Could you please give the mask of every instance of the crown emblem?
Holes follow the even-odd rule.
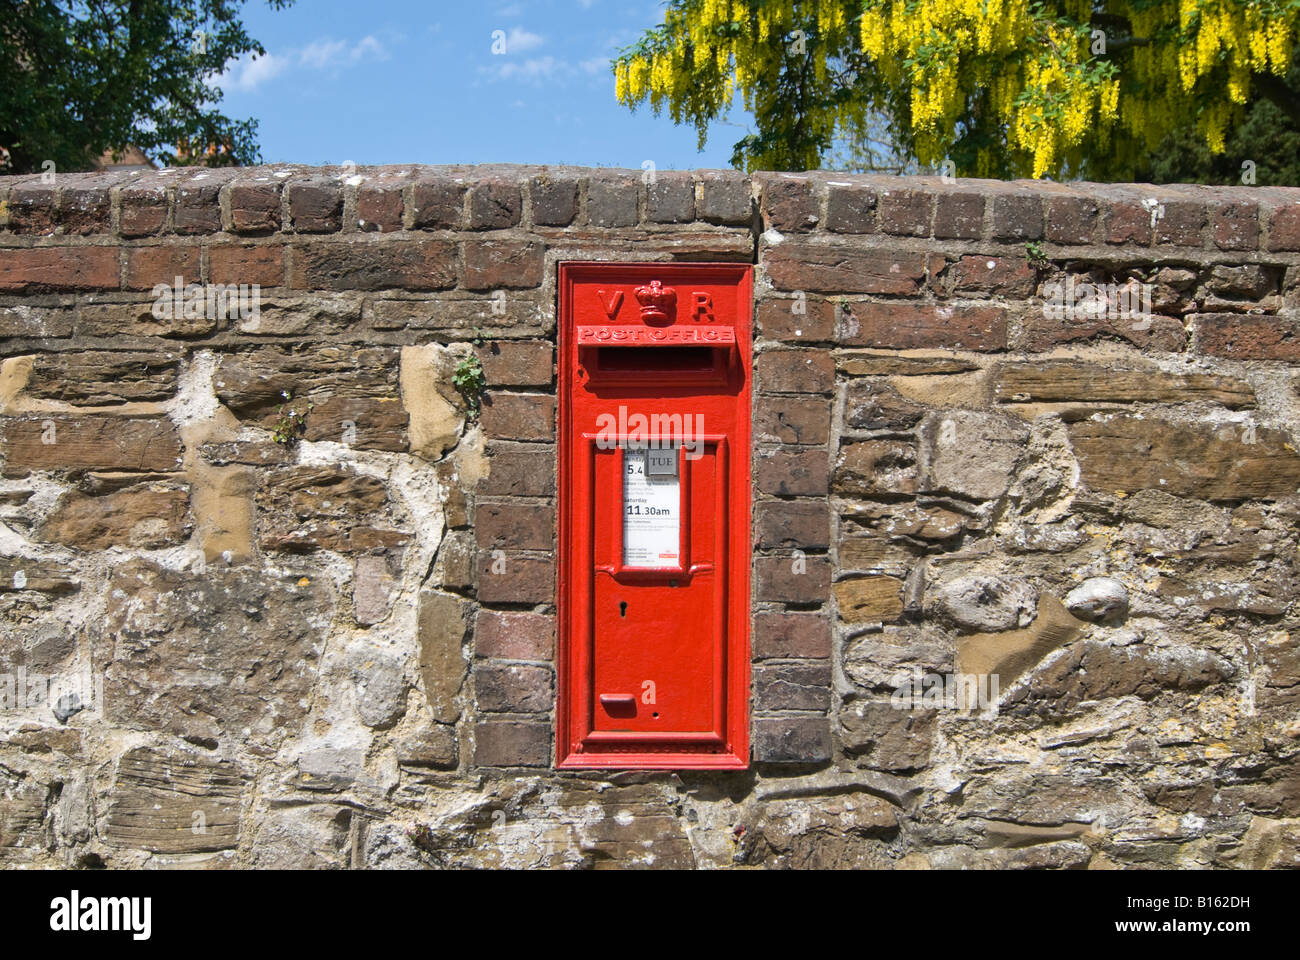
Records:
[[[641,321],[648,323],[664,322],[668,321],[676,303],[676,290],[671,287],[664,287],[659,280],[653,280],[647,285],[635,288],[634,295],[641,305]]]

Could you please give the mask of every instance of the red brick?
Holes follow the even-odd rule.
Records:
[[[169,246],[134,247],[126,249],[126,268],[124,289],[150,290],[157,284],[164,283],[171,286],[179,275],[184,285],[201,281],[199,248],[195,246]]]
[[[199,181],[190,180],[177,185],[174,215],[174,227],[177,233],[193,235],[222,232],[222,222],[218,195],[225,178],[210,174],[206,179]]]
[[[482,551],[479,558],[477,592],[477,598],[481,603],[502,604],[532,604],[553,603],[555,599],[554,581],[555,567],[553,558],[527,557],[506,551],[504,555],[488,551]]]
[[[475,349],[482,366],[486,383],[489,389],[497,385],[516,386],[549,386],[554,380],[554,349],[548,341],[513,341],[501,340],[481,345]]]
[[[815,501],[769,500],[760,502],[754,506],[754,523],[755,545],[758,549],[782,549],[823,550],[829,548],[830,526],[830,511],[828,501],[822,499]]]
[[[550,395],[522,394],[489,391],[482,408],[481,417],[484,433],[488,438],[528,441],[542,441],[554,439],[555,429],[555,397]]]
[[[1257,250],[1260,230],[1258,205],[1252,202],[1236,201],[1218,205],[1212,209],[1211,222],[1215,245],[1222,250]]]
[[[1295,323],[1275,316],[1216,313],[1192,316],[1197,352],[1233,360],[1277,360],[1291,363],[1300,362],[1300,330]]]
[[[58,217],[66,235],[87,235],[110,232],[111,226],[109,180],[101,175],[94,178],[79,178],[75,183],[63,187],[60,192]]]
[[[1272,212],[1269,222],[1269,235],[1268,250],[1273,251],[1300,251],[1300,201],[1276,209]]]
[[[61,290],[116,290],[119,286],[118,247],[74,247],[49,247],[9,249],[0,252],[0,291],[26,293]]]
[[[1203,233],[1206,222],[1206,213],[1204,205],[1196,201],[1164,199],[1160,202],[1164,212],[1156,221],[1155,234],[1155,242],[1161,244],[1167,243],[1182,246],[1200,247],[1203,242]]]
[[[1147,319],[1133,318],[1050,318],[1037,311],[1025,315],[1014,349],[1033,352],[1048,350],[1059,344],[1083,342],[1101,339],[1124,340],[1144,350],[1162,352],[1182,352],[1186,346],[1186,334],[1181,320],[1159,315]]]
[[[1047,202],[1045,224],[1045,239],[1055,243],[1077,245],[1089,244],[1093,242],[1100,211],[1099,203],[1089,197],[1052,197]]]
[[[754,669],[754,710],[759,711],[804,710],[829,710],[832,694],[831,685],[832,681],[831,666],[827,661],[806,663],[765,664]]]
[[[784,496],[827,496],[829,477],[828,451],[824,448],[802,449],[796,447],[771,451],[761,451],[756,461],[756,488],[762,493]]]
[[[834,339],[835,306],[833,302],[819,298],[806,297],[771,298],[760,301],[757,307],[757,327],[762,336],[769,339],[798,342],[809,341],[829,341]]]
[[[985,204],[984,194],[970,192],[943,191],[936,195],[933,234],[936,239],[978,239],[982,236]]]
[[[464,288],[471,290],[523,289],[539,286],[542,282],[544,245],[540,242],[531,242],[508,240],[471,240],[464,243]]]
[[[274,287],[282,286],[284,281],[283,247],[278,244],[257,246],[237,245],[215,245],[208,248],[209,268],[209,280],[213,283],[225,284],[238,283]]]
[[[156,235],[166,223],[168,199],[166,186],[156,183],[126,185],[120,191],[120,232],[123,237],[139,237]]]
[[[781,232],[808,232],[816,228],[819,219],[817,199],[812,190],[812,185],[807,179],[777,175],[763,177],[761,183],[761,209],[765,225]]]
[[[427,229],[459,229],[464,223],[464,199],[468,189],[464,182],[445,178],[431,178],[416,182],[413,188],[413,223],[416,228]]]
[[[551,759],[551,729],[549,724],[538,722],[488,722],[477,724],[474,729],[475,745],[474,760],[475,766],[506,767],[548,767]]]
[[[943,277],[943,286],[946,291],[974,292],[1004,295],[1017,298],[1028,298],[1035,292],[1037,273],[1022,257],[965,256],[947,269]]]
[[[403,206],[402,185],[398,183],[382,183],[367,182],[358,187],[357,202],[357,215],[360,228],[367,231],[389,232],[401,230],[403,225]]]
[[[1151,212],[1144,206],[1136,201],[1123,200],[1110,203],[1106,218],[1106,241],[1111,244],[1128,244],[1149,245],[1153,234]]]
[[[688,223],[694,219],[694,182],[691,173],[673,171],[659,173],[646,186],[646,220],[652,223]]]
[[[762,263],[774,287],[781,290],[826,293],[868,293],[903,295],[915,293],[926,274],[926,260],[923,254],[902,253],[894,257],[882,252],[861,250],[843,245],[825,245],[788,241],[764,251]]]
[[[822,603],[830,597],[830,562],[825,557],[809,556],[797,556],[791,551],[788,555],[754,558],[755,581],[754,600],[803,604]]]
[[[804,445],[826,444],[829,436],[830,402],[824,398],[781,396],[761,396],[756,399],[754,411],[754,437],[756,442]]]
[[[788,393],[828,393],[834,388],[835,366],[830,351],[815,349],[781,349],[765,351],[755,360],[758,388],[765,392]]]
[[[991,305],[955,305],[859,302],[851,305],[841,342],[846,345],[893,349],[931,348],[994,351],[1007,349],[1007,320],[1005,308]]]
[[[410,290],[434,290],[455,286],[455,245],[449,241],[428,239],[410,240],[393,239],[380,242],[323,242],[294,246],[289,285],[297,289],[323,289],[349,291],[370,291],[394,288]]]
[[[53,184],[43,184],[38,178],[16,184],[10,192],[8,202],[8,228],[16,234],[51,234],[56,226],[56,190]]]
[[[597,175],[588,181],[586,212],[588,222],[591,226],[605,228],[630,226],[636,223],[640,183],[638,179],[619,176]]]
[[[474,526],[477,545],[480,549],[529,550],[551,550],[554,545],[554,512],[549,509],[541,509],[534,503],[496,503],[480,501],[476,509]]]
[[[805,715],[776,717],[756,717],[752,724],[752,760],[757,763],[818,763],[831,759],[832,745],[828,719],[824,717],[812,717]]]
[[[485,712],[524,713],[548,713],[553,705],[553,687],[550,667],[521,664],[478,663],[474,671],[474,686],[476,703],[479,710]]]
[[[865,234],[875,232],[875,210],[877,202],[877,193],[868,187],[830,184],[828,190],[826,228],[834,232],[848,234]]]
[[[893,235],[921,237],[929,236],[933,209],[933,194],[925,190],[898,189],[881,191],[878,196],[876,213],[879,232]]]
[[[521,660],[549,661],[553,657],[555,634],[555,620],[551,616],[528,612],[509,612],[482,610],[478,613],[474,632],[475,654],[480,657]]]
[[[555,494],[556,453],[554,447],[542,448],[494,443],[488,445],[488,475],[480,481],[479,493],[492,496],[512,496],[549,497]]]
[[[1028,241],[1041,239],[1043,235],[1043,210],[1041,198],[1037,196],[1010,194],[995,194],[992,199],[992,234],[995,239],[1011,241]]]
[[[343,208],[343,196],[341,187],[336,179],[319,178],[308,181],[291,183],[288,188],[289,213],[294,231],[301,233],[336,233],[341,227]]]
[[[500,229],[515,226],[519,223],[521,211],[521,193],[518,184],[501,179],[489,179],[476,182],[469,191],[469,229]]]
[[[570,178],[556,178],[545,174],[534,177],[530,182],[529,189],[532,219],[536,225],[562,227],[571,224],[577,213],[578,191],[578,180]]]
[[[828,659],[831,653],[832,631],[829,617],[818,613],[779,613],[765,612],[756,614],[754,620],[754,655],[756,659],[792,658]]]
[[[747,225],[752,222],[753,206],[750,183],[743,173],[731,171],[710,172],[700,173],[696,196],[696,217],[707,222],[726,225]]]
[[[232,228],[235,232],[245,234],[263,234],[277,231],[281,223],[281,186],[280,182],[238,181],[230,185],[229,194]]]

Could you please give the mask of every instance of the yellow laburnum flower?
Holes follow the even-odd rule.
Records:
[[[1267,33],[1268,57],[1271,71],[1277,75],[1285,74],[1289,65],[1291,44],[1290,37],[1296,18],[1293,14],[1290,18],[1278,18],[1271,21],[1268,26]]]
[[[1197,77],[1197,53],[1193,50],[1185,49],[1178,51],[1179,72],[1182,85],[1185,91],[1191,91],[1195,85]]]
[[[1230,100],[1235,103],[1243,104],[1247,102],[1249,90],[1249,68],[1247,64],[1239,61],[1233,64],[1229,71],[1227,88]]]
[[[1070,98],[1065,108],[1062,130],[1066,143],[1077,143],[1087,129],[1090,111],[1087,99],[1077,95]]]
[[[860,44],[864,52],[874,59],[883,59],[885,55],[887,25],[884,17],[874,10],[865,11],[860,22]]]
[[[1264,70],[1268,63],[1268,39],[1267,26],[1252,8],[1248,16],[1248,45],[1250,53],[1251,65],[1256,70]]]
[[[1118,111],[1119,83],[1116,79],[1103,83],[1099,96],[1099,109],[1103,118],[1109,121],[1115,121]]]
[[[1209,109],[1205,123],[1205,134],[1207,143],[1212,153],[1218,154],[1224,152],[1224,131],[1226,124],[1226,111],[1221,111],[1217,105]]]
[[[615,70],[615,96],[617,102],[625,104],[629,103],[627,92],[627,85],[628,73],[626,63],[620,60],[616,65]]]

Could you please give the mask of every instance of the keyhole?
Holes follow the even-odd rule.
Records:
[[[622,601],[619,605],[620,609],[620,617],[626,617],[626,610],[628,605],[626,601]]]

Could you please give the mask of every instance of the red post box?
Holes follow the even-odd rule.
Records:
[[[748,765],[750,502],[751,267],[740,264],[560,264],[560,439],[559,698],[557,710],[557,763],[564,768],[743,768]]]

